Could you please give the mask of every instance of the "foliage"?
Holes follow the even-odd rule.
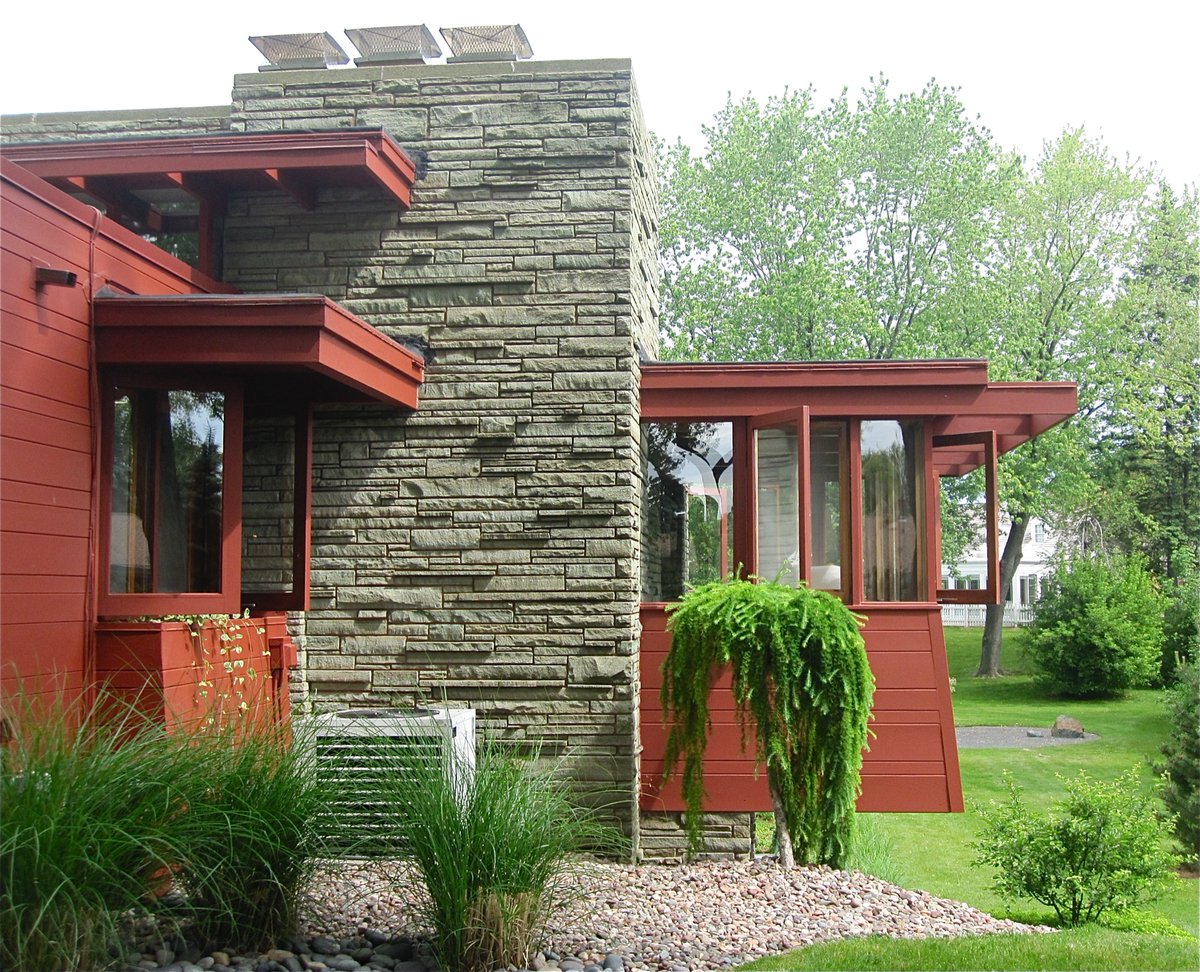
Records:
[[[51,706],[42,709],[33,699],[20,698],[14,701],[12,741],[3,749],[3,775],[0,790],[0,964],[10,972],[82,969],[108,964],[108,947],[117,941],[119,913],[140,907],[154,876],[175,861],[178,849],[173,827],[184,807],[182,795],[174,788],[185,752],[175,741],[131,712],[102,725],[86,717],[91,713]]]
[[[734,578],[693,588],[671,610],[672,646],[663,665],[662,704],[671,724],[666,747],[666,770],[671,773],[681,759],[688,837],[693,851],[701,847],[701,811],[704,797],[703,760],[709,729],[708,703],[714,670],[729,666],[737,714],[743,730],[755,729],[757,762],[767,770],[781,842],[781,859],[786,865],[789,838],[799,860],[840,865],[848,850],[874,684],[856,618],[835,596],[806,588]]]
[[[195,937],[209,946],[261,951],[297,931],[300,901],[314,860],[321,856],[322,844],[315,829],[316,816],[328,798],[313,765],[314,746],[292,744],[290,728],[255,726],[251,730],[221,726],[206,728],[200,738],[208,755],[203,776],[188,776],[178,781],[189,809],[175,822],[180,855],[174,867],[185,891]]]
[[[974,865],[990,865],[998,869],[994,886],[1003,896],[1033,899],[1052,908],[1061,922],[1073,927],[1098,919],[1106,910],[1130,907],[1163,892],[1175,858],[1162,848],[1168,829],[1156,814],[1153,803],[1140,791],[1134,772],[1110,782],[1092,780],[1082,771],[1076,778],[1064,781],[1066,796],[1049,815],[1039,815],[1027,806],[1021,789],[1006,772],[1010,800],[980,812],[984,827],[974,844],[977,855]]]
[[[548,916],[572,897],[573,887],[567,865],[567,856],[586,847],[614,846],[615,836],[573,803],[567,784],[533,762],[505,752],[495,740],[481,745],[473,772],[456,763],[448,769],[440,761],[423,758],[415,747],[398,747],[390,751],[389,785],[384,795],[396,812],[389,822],[397,839],[410,851],[414,871],[427,892],[426,917],[434,931],[432,945],[442,968],[468,972],[513,966],[526,969]]]
[[[1178,681],[1167,697],[1171,728],[1167,741],[1159,748],[1166,761],[1156,767],[1163,780],[1162,796],[1168,810],[1175,816],[1174,825],[1175,835],[1187,856],[1194,861],[1200,860],[1200,716],[1198,712],[1200,691],[1200,668],[1193,662],[1180,668]]]
[[[1131,907],[1104,912],[1098,923],[1106,928],[1133,933],[1140,936],[1153,935],[1176,938],[1195,943],[1195,937],[1176,925],[1164,916],[1138,908]]]
[[[1041,683],[1056,694],[1078,698],[1113,696],[1131,688],[1148,686],[1158,674],[1163,647],[1163,599],[1142,563],[1136,558],[1095,559],[1080,557],[1059,564],[1042,596],[1030,631],[1029,650],[1039,669]]]
[[[193,734],[171,733],[111,697],[102,697],[87,711],[18,700],[11,742],[3,749],[2,814],[0,826],[0,959],[10,972],[94,968],[110,962],[122,915],[157,906],[160,914],[205,943],[254,949],[295,931],[297,902],[310,859],[319,851],[312,838],[312,814],[323,799],[318,778],[307,769],[305,751],[289,749],[286,732],[255,726],[244,730],[205,728]],[[182,893],[168,916],[158,898],[175,880]]]
[[[1168,590],[1164,619],[1164,645],[1161,669],[1161,679],[1164,685],[1171,685],[1177,678],[1177,670],[1187,663],[1200,661],[1200,569],[1193,568]]]

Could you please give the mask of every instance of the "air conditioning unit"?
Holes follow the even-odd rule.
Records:
[[[472,776],[475,762],[475,713],[473,709],[441,707],[405,709],[348,709],[316,716],[301,729],[314,747],[313,767],[330,795],[317,825],[332,852],[355,857],[402,853],[387,822],[395,811],[394,800],[387,795],[397,786],[397,776],[417,762],[438,764],[459,793]]]

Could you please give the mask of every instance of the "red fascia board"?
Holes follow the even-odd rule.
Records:
[[[641,367],[641,383],[643,391],[653,391],[702,387],[710,389],[838,387],[881,383],[890,386],[929,385],[987,385],[987,361],[973,359],[950,360],[832,361],[828,362],[712,363],[644,363]]]
[[[421,358],[322,295],[293,295],[209,295],[97,297],[94,303],[98,363],[116,366],[168,366],[183,369],[216,366],[249,368],[262,371],[305,370],[328,376],[374,400],[415,409],[424,366]]]
[[[156,178],[168,173],[220,175],[271,169],[309,172],[322,185],[339,184],[347,174],[363,173],[407,209],[411,203],[411,187],[416,175],[415,165],[394,140],[381,129],[336,131],[142,138],[27,144],[10,144],[0,147],[0,152],[46,180],[79,177],[133,177]]]

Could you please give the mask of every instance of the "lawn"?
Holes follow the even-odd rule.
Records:
[[[946,629],[949,672],[957,681],[953,704],[958,725],[1024,725],[1049,728],[1058,714],[1070,714],[1101,738],[1087,743],[1031,749],[979,749],[959,751],[967,811],[962,814],[872,814],[869,828],[891,852],[885,877],[907,886],[969,903],[999,916],[1051,923],[1052,912],[1030,901],[1007,903],[988,888],[992,876],[987,869],[971,867],[971,841],[979,828],[978,807],[1006,795],[1001,774],[1007,769],[1024,789],[1029,802],[1048,806],[1062,794],[1058,775],[1072,776],[1082,768],[1093,777],[1111,779],[1134,767],[1148,789],[1156,784],[1147,761],[1167,735],[1168,719],[1158,690],[1134,691],[1121,700],[1082,702],[1049,698],[1034,685],[1023,650],[1024,631],[1006,630],[1001,663],[1008,675],[1000,679],[975,679],[981,633],[978,629]],[[1196,942],[1093,928],[1058,933],[1053,943],[1002,936],[995,942],[932,942],[919,944],[873,940],[817,946],[746,968],[856,968],[869,969],[946,968],[1012,969],[1200,968]],[[1200,934],[1200,898],[1196,880],[1180,880],[1169,895],[1145,907],[1194,935]]]

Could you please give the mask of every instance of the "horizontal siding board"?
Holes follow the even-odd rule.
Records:
[[[62,486],[79,489],[88,486],[91,480],[91,456],[86,452],[79,452],[44,443],[11,438],[6,434],[0,437],[0,475],[4,480],[51,486]]]
[[[87,535],[90,527],[90,513],[85,509],[74,509],[40,503],[19,502],[11,499],[7,489],[0,493],[0,529],[12,529],[20,532],[56,536],[77,537]]]
[[[91,454],[91,436],[89,427],[20,409],[13,408],[5,411],[2,428],[5,437],[29,443],[53,443],[55,448],[87,455]]]
[[[8,481],[0,478],[0,494],[6,501],[31,503],[69,510],[90,510],[90,490],[39,483],[27,483]],[[15,528],[5,522],[3,529],[7,530]],[[15,567],[20,571],[20,565],[16,563]]]
[[[0,595],[0,614],[6,626],[53,622],[82,623],[85,619],[85,607],[84,598],[78,594],[55,592],[40,593],[11,591],[6,584]]]
[[[44,574],[62,576],[86,576],[88,560],[88,542],[86,537],[56,537],[22,533],[5,530],[0,532],[0,547],[4,552],[4,564],[17,566],[25,574]]]

